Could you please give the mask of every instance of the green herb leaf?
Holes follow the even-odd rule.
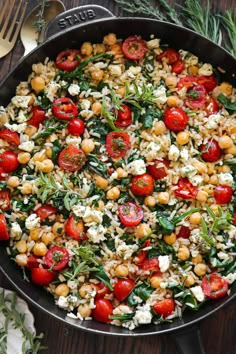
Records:
[[[224,95],[225,94],[222,94],[222,93],[217,96],[217,100],[227,109],[231,111],[236,111],[236,100],[235,102],[231,102],[231,100]]]
[[[144,301],[146,301],[150,296],[154,290],[147,282],[142,282],[138,284],[134,287],[134,288],[130,294],[127,299],[128,304],[131,306],[136,306],[138,303],[138,301],[136,297],[138,297]]]
[[[107,165],[99,160],[95,155],[91,154],[87,154],[87,158],[88,164],[89,169],[96,173],[105,178],[109,178],[108,170]]]

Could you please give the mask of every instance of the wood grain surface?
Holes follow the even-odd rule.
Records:
[[[168,335],[156,336],[151,336],[136,338],[125,338],[94,335],[79,331],[54,319],[29,305],[35,318],[35,325],[38,333],[43,332],[44,336],[43,343],[48,348],[40,353],[45,354],[177,354],[178,352],[173,338]],[[222,309],[212,316],[205,320],[200,324],[200,328],[203,342],[205,348],[206,354],[236,354],[236,322],[235,318],[236,302],[234,301],[226,307]],[[4,58],[0,59],[0,81],[17,63],[24,51],[21,43],[19,39],[13,50]],[[63,0],[67,9],[80,5],[93,4],[98,4],[108,8],[116,15],[120,16],[124,15],[113,0]],[[236,0],[210,0],[213,7],[222,12],[236,4]],[[7,288],[12,288],[6,279],[0,273],[0,286]],[[41,0],[28,0],[27,13]],[[5,1],[9,1],[9,6],[14,3],[14,0],[0,0],[0,12]],[[176,2],[182,3],[182,1],[169,0],[172,4]],[[1,92],[0,94],[0,106],[1,104]]]

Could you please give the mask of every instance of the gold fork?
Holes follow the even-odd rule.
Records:
[[[9,2],[5,0],[5,4],[0,14],[0,29],[1,27],[0,34],[0,58],[4,57],[7,54],[12,50],[14,46],[18,36],[23,20],[27,6],[27,2],[23,3],[23,0],[13,0],[10,10],[8,6]],[[10,20],[14,13],[14,17],[10,23]],[[15,10],[15,4],[19,4]]]

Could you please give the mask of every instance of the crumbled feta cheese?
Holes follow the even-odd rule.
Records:
[[[153,91],[154,96],[156,97],[155,102],[158,106],[160,106],[166,103],[167,99],[166,92],[166,88],[162,85],[157,88],[157,89]]]
[[[17,238],[21,236],[22,234],[22,230],[20,226],[17,222],[13,222],[11,226],[10,232],[10,236],[14,238]]]
[[[145,162],[141,159],[137,160],[135,160],[129,163],[126,167],[126,171],[131,174],[134,175],[141,175],[145,173],[146,171],[146,167]]]
[[[142,154],[146,159],[147,161],[151,161],[155,159],[157,156],[157,155],[161,148],[159,144],[154,142],[150,142],[145,148],[142,152]]]
[[[187,148],[183,148],[180,152],[180,156],[183,161],[188,161],[189,159],[189,153]]]
[[[221,251],[217,254],[219,258],[220,259],[224,261],[225,261],[229,259],[229,255],[226,253]]]
[[[22,110],[20,110],[17,117],[16,116],[16,121],[19,123],[23,123],[27,121],[28,120],[27,116],[26,116],[24,111]]]
[[[63,296],[60,296],[57,301],[57,305],[61,308],[66,309],[68,306],[67,298]]]
[[[213,73],[213,68],[211,64],[207,63],[204,64],[200,67],[198,71],[198,75],[200,75],[211,76]]]
[[[163,273],[167,271],[169,268],[170,264],[170,260],[168,255],[161,256],[161,254],[158,258],[160,271]]]
[[[80,93],[80,89],[79,85],[75,84],[71,84],[68,89],[68,93],[69,92],[71,96],[75,96],[79,94]]]
[[[48,85],[46,89],[46,97],[52,102],[53,102],[56,96],[57,92],[60,87],[60,85],[54,81],[51,81]]]
[[[236,282],[236,272],[234,273],[230,273],[226,276],[222,277],[230,284],[232,284],[235,280]]]
[[[220,173],[219,175],[218,173],[219,184],[227,185],[232,186],[233,182],[233,176],[229,173]]]
[[[116,77],[120,77],[122,73],[122,70],[120,65],[109,65],[108,69],[111,75]]]
[[[72,210],[75,215],[81,218],[83,218],[83,221],[88,225],[86,226],[91,226],[95,224],[101,224],[103,220],[103,216],[102,212],[95,210],[88,206],[84,206],[79,204],[74,206],[73,206]]]
[[[189,165],[185,165],[187,166],[182,167],[180,171],[180,172],[183,177],[194,176],[197,172],[197,168],[193,167],[195,166]]]
[[[107,228],[106,228],[101,225],[96,225],[98,226],[92,226],[89,228],[88,229],[86,233],[89,240],[94,243],[99,243],[104,240],[105,240],[105,233],[107,232]]]
[[[88,111],[91,105],[91,102],[89,100],[85,99],[84,99],[80,102],[81,108],[81,109],[86,111],[87,109]]]
[[[36,216],[38,215],[34,213],[30,215],[29,215],[27,219],[25,221],[25,225],[28,230],[30,230],[36,228],[40,226],[40,218]]]
[[[150,49],[154,49],[159,48],[160,44],[160,39],[154,38],[156,39],[152,39],[152,40],[146,42],[148,48]]]
[[[189,176],[189,179],[191,183],[195,186],[201,185],[203,181],[203,177],[200,175],[196,175],[194,176]]]
[[[128,70],[126,72],[128,77],[132,79],[134,79],[136,75],[137,76],[141,71],[141,67],[137,66],[130,66]]]
[[[137,323],[137,325],[142,324],[146,324],[151,323],[152,319],[151,308],[149,304],[146,304],[142,306],[137,306],[137,309],[135,315],[133,319],[133,321]]]
[[[206,128],[211,130],[212,129],[217,129],[218,126],[220,121],[222,118],[223,117],[219,114],[213,114],[208,117],[207,122],[205,126],[206,126]]]
[[[32,152],[34,148],[34,142],[32,141],[25,141],[21,143],[18,147],[20,149],[28,152]]]
[[[12,131],[16,131],[16,132],[20,133],[24,132],[27,126],[27,123],[16,124],[12,124],[6,123],[3,125],[10,130]]]
[[[82,140],[81,137],[77,136],[68,135],[66,138],[66,144],[80,145]]]
[[[12,104],[13,104],[18,108],[28,108],[29,103],[32,98],[31,96],[14,96],[11,100]]]
[[[196,287],[191,287],[190,290],[194,296],[197,300],[197,301],[202,302],[204,301],[205,297],[205,296],[201,287],[202,286],[194,286]]]
[[[124,258],[124,260],[129,259],[132,255],[132,254],[138,250],[138,245],[134,244],[135,245],[128,245],[117,236],[115,238],[115,242],[116,254],[119,256]]]
[[[179,157],[180,153],[179,149],[174,145],[172,144],[170,147],[168,155],[169,160],[173,161],[177,161]]]

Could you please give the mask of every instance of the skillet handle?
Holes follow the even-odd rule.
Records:
[[[101,6],[97,5],[84,5],[86,6],[81,6],[70,9],[62,13],[57,16],[51,21],[49,23],[45,31],[45,40],[49,38],[54,35],[74,27],[78,27],[82,24],[92,22],[92,21],[104,18],[115,17],[109,10]]]
[[[201,338],[200,330],[198,326],[194,326],[190,328],[179,332],[176,332],[174,336],[173,336],[178,348],[180,353],[183,354],[205,354],[205,352]]]

